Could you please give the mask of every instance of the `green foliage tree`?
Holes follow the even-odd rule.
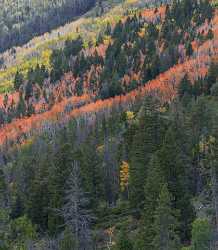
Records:
[[[194,209],[191,203],[191,196],[189,188],[188,190],[189,184],[188,180],[189,174],[185,169],[189,161],[189,157],[185,148],[185,144],[182,139],[186,138],[181,133],[182,131],[177,129],[178,124],[173,126],[169,128],[165,136],[165,139],[159,155],[160,163],[163,172],[168,186],[169,191],[175,199],[173,203],[174,208],[179,210],[181,213],[181,219],[179,219],[180,224],[181,236],[182,240],[186,239],[191,237],[191,224],[195,216]],[[178,125],[180,126],[183,124]]]
[[[58,50],[55,50],[53,51],[51,56],[50,61],[52,68],[50,75],[51,77],[52,82],[55,82],[60,79],[63,74],[64,73],[68,71],[69,67],[68,61],[65,54],[64,54],[62,49]]]
[[[212,226],[207,219],[197,219],[193,222],[192,227],[192,239],[191,250],[206,250],[210,249],[213,231],[212,233]]]
[[[145,193],[144,199],[143,220],[143,227],[142,231],[143,239],[142,237],[144,248],[148,250],[153,249],[153,245],[152,242],[155,234],[153,224],[154,224],[155,212],[158,203],[157,201],[163,185],[165,181],[164,178],[160,165],[160,162],[158,157],[158,153],[157,153],[151,158],[148,169],[147,174],[144,191]]]
[[[164,127],[160,125],[163,124],[160,114],[159,109],[159,102],[151,97],[147,97],[141,110],[137,129],[132,142],[130,156],[130,199],[133,206],[137,205],[142,208],[144,200],[144,190],[140,187],[144,186],[147,171],[149,163],[153,153],[158,150],[161,144],[162,140],[162,130]]]
[[[62,0],[58,1],[42,0],[28,0],[30,1],[23,0],[19,0],[19,2],[15,2],[11,0],[7,0],[7,1],[0,3],[0,14],[1,24],[0,31],[1,29],[0,46],[0,51],[1,53],[10,48],[12,53],[16,53],[16,50],[11,48],[22,45],[26,43],[34,37],[51,31],[51,30],[68,22],[73,20],[77,16],[81,15],[95,5],[95,0]]]
[[[22,117],[26,115],[26,106],[25,102],[23,98],[23,96],[24,95],[20,94],[19,101],[17,106],[16,111],[18,117]]]
[[[63,233],[62,237],[59,244],[60,250],[65,250],[74,249],[75,245],[75,242],[74,237],[72,233],[69,229],[70,228],[66,228]]]
[[[7,189],[5,180],[5,176],[2,170],[0,168],[0,250],[9,250],[10,236],[10,211],[7,202]]]
[[[190,98],[191,98],[193,93],[193,89],[191,81],[189,80],[187,75],[185,75],[181,81],[179,86],[178,89],[178,95],[179,97],[182,101],[184,105],[188,103]]]
[[[83,40],[80,35],[77,39],[73,40],[66,40],[65,45],[64,52],[65,56],[69,58],[70,56],[74,56],[78,55],[81,50],[82,50],[83,46]]]
[[[172,198],[169,192],[166,183],[162,188],[160,194],[157,207],[155,211],[155,217],[154,226],[155,236],[153,240],[153,249],[158,250],[173,250],[180,249],[180,240],[179,238],[177,228],[178,230],[178,222],[174,214],[175,212],[172,207],[172,203],[171,202]]]
[[[36,239],[37,234],[36,233],[36,228],[27,217],[27,216],[24,215],[23,217],[20,217],[16,219],[12,222],[11,228],[11,232],[12,236],[15,240],[14,241],[15,245],[20,249],[26,249],[28,241],[30,241]]]
[[[209,95],[210,93],[211,88],[213,85],[214,83],[215,85],[218,75],[218,63],[214,61],[213,60],[209,68],[207,79],[205,83],[206,83],[205,90],[206,88],[205,93]]]
[[[20,88],[20,86],[22,86],[24,82],[24,78],[23,74],[18,71],[17,71],[15,75],[14,82],[14,88],[17,92]]]
[[[117,243],[115,249],[118,250],[133,250],[133,246],[131,241],[130,240],[128,236],[128,234],[125,230],[121,230],[121,232],[119,234]]]

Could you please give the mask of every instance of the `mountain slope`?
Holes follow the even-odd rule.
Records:
[[[21,47],[15,47],[12,51],[9,50],[2,54],[3,62],[2,68],[0,72],[0,92],[2,93],[14,90],[13,89],[13,78],[17,70],[21,71],[25,74],[29,68],[34,67],[38,64],[45,64],[49,66],[48,58],[50,55],[52,49],[63,47],[65,42],[68,38],[73,39],[79,35],[83,37],[87,47],[90,42],[95,44],[96,40],[100,31],[104,30],[108,23],[117,22],[127,10],[131,10],[137,8],[142,8],[148,5],[157,5],[161,3],[158,1],[133,1],[129,0],[121,4],[120,0],[102,1],[102,13],[99,4],[77,20],[63,26],[50,32],[34,38],[26,44]]]
[[[197,29],[197,31],[206,34],[212,29],[215,35],[212,40],[206,41],[199,45],[195,44],[196,48],[194,48],[193,55],[185,59],[185,62],[179,62],[184,60],[184,47],[179,43],[180,54],[178,64],[167,71],[162,73],[158,77],[158,72],[153,75],[158,79],[147,82],[151,76],[146,75],[151,71],[144,72],[144,68],[148,70],[146,65],[141,64],[138,68],[134,69],[134,63],[131,67],[128,74],[123,71],[120,81],[118,75],[116,90],[110,89],[109,85],[110,77],[106,79],[107,92],[103,88],[101,80],[105,73],[105,69],[102,70],[102,61],[110,50],[106,44],[102,44],[95,50],[86,50],[80,55],[86,54],[86,60],[98,60],[96,65],[95,62],[92,67],[88,66],[84,71],[85,65],[80,66],[83,71],[76,76],[73,68],[73,73],[67,73],[58,84],[52,85],[47,80],[46,84],[41,86],[37,85],[32,89],[32,93],[27,95],[27,87],[29,83],[25,82],[20,92],[20,98],[18,92],[12,95],[2,96],[1,102],[2,108],[2,112],[5,112],[6,120],[11,119],[10,116],[14,114],[15,116],[20,117],[19,111],[16,112],[16,106],[20,104],[24,99],[25,110],[22,112],[28,112],[32,106],[36,115],[32,117],[19,120],[5,126],[7,130],[2,129],[1,137],[3,141],[10,138],[10,134],[15,139],[21,135],[35,128],[39,128],[42,123],[50,118],[56,120],[60,113],[64,116],[65,107],[72,105],[72,109],[78,105],[74,103],[75,95],[80,95],[84,93],[88,103],[95,101],[96,98],[102,98],[113,97],[115,90],[115,95],[125,93],[135,88],[139,87],[138,92],[143,95],[148,91],[158,91],[161,97],[165,101],[169,101],[176,96],[177,87],[185,73],[189,73],[189,77],[193,81],[205,76],[212,56],[216,57],[217,49],[216,38],[216,20],[217,16],[216,13],[213,21],[209,26],[207,23]],[[161,7],[158,11],[154,9],[152,10],[146,10],[142,12],[142,18],[147,21],[156,23],[159,18],[164,18],[164,7]],[[134,91],[126,96],[135,96],[137,92]],[[136,87],[130,85],[138,81],[143,83],[136,83]],[[99,85],[93,87],[92,81]],[[175,62],[169,62],[168,68]],[[82,98],[81,105],[86,105]],[[158,62],[154,55],[152,55],[153,58]],[[79,54],[77,59],[81,60]],[[139,86],[145,84],[144,88]],[[32,97],[38,95],[37,99]],[[164,51],[161,55],[165,56]],[[57,68],[61,67],[58,63]],[[48,108],[52,110],[47,112]],[[46,113],[37,115],[37,113],[45,113]],[[115,30],[120,25],[118,24]],[[93,59],[89,56],[94,56]],[[121,88],[118,87],[121,83]],[[81,99],[78,96],[77,100]],[[10,109],[13,112],[10,114]],[[211,56],[208,55],[210,51]],[[81,64],[83,62],[77,61]],[[66,116],[69,115],[67,111]],[[80,90],[80,84],[82,89]],[[132,60],[130,56],[130,61]]]
[[[48,32],[52,29],[64,24],[68,21],[70,21],[75,17],[85,12],[95,5],[95,1],[90,0],[70,1],[33,1],[35,0],[29,1],[24,0],[22,1],[3,1],[0,5],[1,35],[0,44],[0,53],[14,46],[18,46],[22,45],[35,36]]]
[[[96,42],[87,46],[86,41],[80,36],[67,40],[64,45],[51,51],[48,66],[41,64],[29,68],[27,74],[18,70],[14,79],[14,92],[2,95],[0,102],[0,246],[5,250],[18,249],[51,250],[104,250],[108,249],[117,250],[168,250],[217,249],[218,216],[217,203],[218,116],[218,12],[207,0],[197,1],[180,0],[168,5],[151,8],[140,8],[126,12],[113,22],[107,22],[96,38]]]

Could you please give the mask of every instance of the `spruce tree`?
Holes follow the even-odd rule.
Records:
[[[71,146],[68,142],[64,135],[61,136],[57,140],[57,145],[59,145],[56,150],[56,155],[54,156],[52,164],[50,164],[49,171],[48,187],[49,193],[49,206],[50,208],[48,216],[48,224],[49,232],[52,234],[57,233],[59,229],[59,227],[63,222],[62,218],[55,212],[58,209],[63,206],[64,200],[65,184],[70,173],[71,166],[70,165],[72,161],[72,154],[71,150],[72,150]]]
[[[185,96],[186,95],[192,95],[192,85],[186,74],[181,81],[179,86],[178,91],[179,98],[181,98]]]
[[[22,94],[20,94],[19,100],[16,110],[16,114],[18,117],[22,117],[26,115],[26,105],[24,100]]]
[[[130,240],[128,236],[128,232],[126,232],[123,228],[119,234],[118,239],[118,241],[115,249],[118,250],[133,250],[133,246],[131,241]]]
[[[205,94],[210,94],[211,87],[212,87],[214,83],[215,85],[218,75],[218,63],[216,61],[212,61],[212,62],[209,68],[208,73],[207,80],[206,78],[205,85],[206,83],[205,90]]]
[[[177,231],[178,226],[178,222],[174,214],[175,211],[173,210],[171,201],[172,199],[167,187],[167,184],[164,184],[161,190],[159,198],[157,207],[155,211],[154,229],[155,235],[153,241],[153,249],[156,250],[180,250],[180,242]]]
[[[193,222],[192,227],[192,239],[191,250],[206,250],[210,249],[212,238],[212,226],[207,219],[197,219]]]
[[[148,169],[147,174],[144,191],[145,190],[143,217],[142,215],[143,220],[142,225],[143,225],[142,232],[144,246],[146,250],[152,250],[153,248],[152,241],[154,237],[154,230],[153,226],[154,220],[154,215],[155,209],[157,205],[157,201],[163,184],[164,182],[164,177],[160,166],[160,162],[158,156],[157,152],[151,159]]]
[[[159,110],[159,103],[152,97],[147,97],[143,106],[139,114],[138,128],[137,129],[132,142],[130,156],[130,197],[132,206],[143,207],[144,195],[144,191],[141,186],[144,186],[148,165],[153,153],[158,150],[161,144],[162,140],[162,130],[163,126],[161,126],[162,122]]]
[[[16,91],[18,91],[20,87],[24,82],[24,79],[23,74],[18,71],[17,71],[15,75],[14,82],[14,87]]]
[[[9,241],[10,223],[10,209],[8,205],[8,198],[7,196],[8,190],[5,179],[5,176],[2,169],[0,169],[0,250],[9,250]]]
[[[193,207],[191,203],[191,196],[189,188],[190,187],[189,178],[189,173],[187,169],[189,165],[189,157],[187,154],[186,147],[183,141],[185,137],[181,132],[181,128],[179,129],[176,125],[172,125],[169,129],[166,134],[164,142],[159,154],[160,164],[170,192],[175,198],[173,203],[174,208],[181,211],[180,225],[181,235],[182,242],[190,239],[191,235],[191,224],[195,216]]]

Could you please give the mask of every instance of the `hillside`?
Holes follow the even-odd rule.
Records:
[[[108,22],[117,22],[127,10],[131,10],[137,8],[141,8],[147,5],[158,5],[159,2],[151,0],[147,1],[134,1],[130,0],[123,2],[119,0],[106,0],[101,3],[102,8],[100,8],[98,4],[88,12],[76,20],[69,23],[41,36],[35,37],[26,44],[21,47],[17,47],[13,48],[13,51],[9,49],[1,55],[3,62],[0,74],[0,93],[4,93],[13,90],[13,79],[17,70],[22,71],[25,75],[29,68],[34,67],[38,64],[44,63],[49,67],[48,57],[49,57],[52,49],[63,47],[65,42],[68,38],[73,39],[79,35],[82,36],[87,46],[90,42],[95,44],[98,36],[99,32],[105,28]]]
[[[22,49],[26,55],[19,59],[28,64],[27,68],[17,66],[20,48],[16,48],[17,58],[7,66],[17,68],[12,75],[13,91],[0,95],[0,249],[5,250],[18,249],[33,250],[106,250],[216,250],[218,245],[218,209],[217,184],[218,136],[217,126],[218,118],[218,13],[215,2],[205,0],[199,1],[184,0],[159,2],[158,1],[103,2],[103,13],[95,17],[96,7],[79,19],[37,39],[37,43],[30,41],[30,51],[27,44]],[[36,62],[30,65],[26,57],[30,56]]]
[[[2,52],[13,47],[22,45],[28,41],[35,36],[48,32],[57,27],[66,23],[67,22],[72,20],[72,18],[84,13],[92,7],[94,6],[95,2],[94,0],[82,0],[78,1],[76,0],[72,1],[66,0],[60,1],[40,0],[34,1],[36,0],[28,0],[13,1],[10,0],[6,1],[1,1],[0,6],[0,18],[1,24],[0,31],[1,29],[0,38],[0,52]]]
[[[174,47],[166,47],[163,52],[156,48],[156,54],[153,52],[146,52],[146,48],[137,47],[136,50],[139,56],[139,61],[135,61],[137,57],[135,54],[129,54],[128,59],[126,59],[123,50],[117,55],[120,71],[116,64],[112,66],[105,56],[109,58],[113,56],[113,50],[119,49],[115,46],[123,47],[122,43],[127,39],[120,37],[117,32],[111,39],[116,39],[114,43],[108,47],[109,42],[98,45],[95,50],[94,48],[82,50],[82,40],[76,40],[68,43],[64,50],[61,49],[52,54],[51,59],[53,67],[50,73],[50,77],[43,83],[43,74],[47,74],[46,69],[38,67],[29,71],[29,79],[26,81],[20,72],[17,76],[18,85],[16,89],[20,90],[10,95],[4,95],[0,101],[2,108],[2,115],[1,124],[7,123],[13,119],[34,114],[34,119],[38,120],[41,125],[43,122],[43,115],[46,121],[49,117],[47,114],[56,112],[57,116],[65,110],[65,106],[69,106],[75,95],[78,96],[85,94],[88,102],[92,102],[99,98],[104,99],[129,92],[133,90],[162,73],[158,78],[161,79],[162,75],[168,74],[165,71],[169,69],[172,80],[183,77],[185,67],[192,72],[192,67],[196,67],[195,75],[190,76],[193,81],[206,74],[210,58],[205,57],[210,49],[216,56],[216,37],[211,41],[206,40],[202,45],[201,40],[196,41],[196,52],[192,51],[192,58],[188,56],[186,62],[183,62],[189,49],[189,46],[192,40],[188,41],[184,45],[177,41]],[[154,23],[158,24],[164,17],[165,7],[162,7],[158,10],[152,9],[143,11],[140,17],[146,22],[151,22],[149,29],[154,29],[149,32],[156,32]],[[31,118],[25,118],[16,130],[15,124],[20,123],[19,121],[12,122],[11,127],[18,135],[30,130],[32,126],[26,125],[32,123]],[[140,26],[131,30],[133,37],[129,38],[131,43],[136,41],[135,33],[138,33],[138,44],[142,43],[144,39],[139,31],[144,32],[145,23],[140,23]],[[205,33],[205,38],[212,27],[217,27],[206,24],[196,28],[196,32]],[[73,66],[67,66],[67,60],[71,59],[74,50],[76,51]],[[114,66],[115,72],[112,78],[107,73],[107,65],[108,63],[111,71]],[[158,37],[149,33],[147,35],[151,41],[151,46]],[[134,14],[125,27],[131,26],[134,21]],[[165,58],[164,64],[154,65],[159,63],[161,58]],[[9,139],[7,133],[2,131],[2,136]],[[175,68],[177,71],[174,78],[171,72]],[[175,96],[169,86],[168,92]],[[159,86],[158,79],[153,85]],[[114,29],[119,29],[120,21]],[[150,84],[146,84],[145,89],[149,88]],[[106,86],[102,86],[104,82],[108,82]],[[37,127],[37,121],[32,124]],[[130,65],[125,60],[131,61]],[[179,64],[171,69],[174,64]],[[131,50],[131,44],[127,45]],[[168,65],[165,63],[168,57]],[[74,108],[74,100],[71,107]],[[7,130],[11,126],[5,126]],[[164,37],[162,43],[166,42]],[[115,87],[113,82],[117,81]],[[61,77],[65,72],[65,77]],[[61,105],[56,105],[58,101]],[[9,131],[9,135],[14,134]],[[101,77],[105,78],[103,82]],[[20,110],[21,105],[24,107]],[[134,66],[136,62],[138,66]],[[107,39],[110,39],[106,34]],[[111,86],[108,85],[111,81]],[[54,108],[51,107],[55,104]]]

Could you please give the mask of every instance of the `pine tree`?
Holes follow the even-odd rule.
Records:
[[[101,168],[101,165],[99,157],[96,153],[96,146],[94,142],[93,143],[94,138],[92,136],[83,147],[82,145],[76,155],[76,159],[80,162],[80,170],[82,178],[82,183],[85,191],[89,192],[90,200],[91,205],[95,208],[97,207],[97,203],[98,205],[104,197],[103,178],[103,172]]]
[[[187,56],[191,56],[193,53],[193,49],[191,41],[190,43],[189,41],[186,45],[186,54]]]
[[[16,110],[16,114],[18,117],[22,117],[26,115],[26,105],[22,95],[21,93],[19,100]]]
[[[9,245],[9,241],[10,223],[10,209],[8,205],[8,199],[7,195],[8,191],[7,192],[7,187],[5,179],[5,176],[1,168],[0,170],[0,249],[3,250],[8,250]]]
[[[119,234],[118,241],[116,246],[116,250],[133,250],[133,246],[131,241],[130,240],[128,236],[128,232],[126,232],[123,228]]]
[[[208,165],[209,167],[210,185],[212,196],[212,206],[214,211],[215,223],[215,248],[217,248],[218,246],[218,239],[217,241],[218,233],[218,174],[217,176],[218,170],[218,143],[217,130],[218,132],[217,125],[217,121],[215,120],[214,122],[213,135],[208,136],[207,138],[203,138],[201,142],[200,143],[200,150],[203,155],[205,155],[206,164],[205,169],[208,169]]]
[[[213,85],[214,83],[215,85],[218,75],[218,63],[216,61],[212,61],[212,62],[209,68],[208,73],[207,80],[206,78],[205,85],[206,85],[205,88],[205,94],[209,95],[210,94],[210,90]]]
[[[154,229],[153,225],[154,221],[154,215],[155,209],[157,205],[157,201],[162,187],[164,182],[164,178],[160,165],[160,163],[157,152],[151,159],[149,165],[144,191],[145,189],[145,197],[143,215],[143,223],[142,221],[143,226],[142,230],[143,240],[143,244],[146,250],[152,250],[153,248],[152,241],[154,237]]]
[[[164,142],[159,155],[160,163],[165,179],[168,184],[169,192],[176,198],[173,202],[174,208],[180,210],[181,214],[180,224],[181,236],[182,241],[185,241],[191,237],[191,224],[195,216],[194,209],[191,203],[191,196],[189,188],[189,173],[186,169],[189,163],[189,157],[186,151],[186,146],[183,140],[185,137],[185,135],[181,133],[181,128],[176,127],[180,125],[174,125],[170,127],[166,134]]]
[[[192,85],[186,74],[181,81],[178,89],[178,94],[180,98],[184,97],[184,95],[192,95]]]
[[[48,226],[50,234],[56,234],[59,230],[59,226],[64,223],[62,219],[55,211],[63,206],[65,189],[65,184],[70,173],[71,168],[72,156],[72,147],[68,142],[66,137],[64,133],[58,136],[61,138],[57,138],[57,145],[61,145],[56,149],[56,154],[53,159],[52,164],[50,164],[49,169],[48,187],[49,193],[49,206],[50,208],[48,216]]]
[[[18,71],[17,71],[15,75],[14,82],[14,87],[16,91],[18,91],[20,87],[24,82],[24,79],[23,74]]]
[[[160,193],[159,199],[158,201],[158,205],[155,211],[155,215],[154,228],[155,236],[153,242],[153,249],[156,250],[175,250],[180,249],[180,242],[177,231],[178,226],[178,222],[174,214],[174,210],[172,208],[171,200],[172,200],[171,196],[169,192],[166,184],[164,184]]]
[[[163,126],[161,126],[162,122],[159,110],[159,104],[156,100],[151,97],[147,97],[144,104],[142,109],[141,109],[138,123],[139,123],[131,146],[130,159],[130,197],[131,203],[134,207],[137,203],[137,206],[142,208],[144,199],[144,190],[140,187],[144,186],[148,165],[152,155],[161,146],[162,138],[162,132]]]
[[[197,219],[193,222],[192,227],[192,239],[191,250],[206,250],[210,249],[212,237],[212,226],[207,219]]]
[[[32,194],[28,196],[26,202],[25,206],[27,211],[28,216],[34,224],[38,225],[42,230],[48,230],[48,219],[51,208],[49,202],[49,196],[51,195],[48,184],[49,169],[51,161],[49,153],[49,149],[46,144],[42,143],[40,147],[41,147],[40,152],[40,158],[34,161],[35,164],[31,163],[34,170],[31,174],[31,181],[28,187],[28,192]]]

